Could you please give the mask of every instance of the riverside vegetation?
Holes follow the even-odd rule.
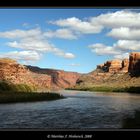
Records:
[[[140,93],[140,87],[132,87],[134,86],[128,87],[116,87],[102,86],[97,86],[93,87],[79,87],[71,88],[67,88],[67,90],[77,90],[86,91],[90,91],[105,92],[121,92],[136,93]]]
[[[65,98],[61,95],[56,93],[44,92],[39,92],[41,93],[36,92],[37,89],[35,87],[24,84],[16,84],[18,85],[11,84],[4,82],[0,82],[0,103],[4,103],[21,102],[38,101],[53,100]]]

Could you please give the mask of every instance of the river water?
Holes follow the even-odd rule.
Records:
[[[59,128],[66,129],[73,128],[77,129],[88,128],[121,128],[123,119],[130,116],[134,116],[134,110],[140,110],[140,95],[135,94],[123,93],[101,93],[82,91],[65,91],[66,90],[59,92],[68,98],[52,101],[44,101],[25,103],[0,104],[0,128],[45,128],[49,129],[56,128],[61,129]]]

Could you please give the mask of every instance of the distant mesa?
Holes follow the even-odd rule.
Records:
[[[98,83],[98,84],[105,83],[112,84],[114,80],[114,82],[118,82],[119,85],[121,81],[125,80],[127,83],[127,78],[131,81],[131,77],[125,75],[127,72],[129,76],[140,76],[140,52],[133,52],[129,54],[129,59],[118,60],[118,59],[107,61],[105,63],[98,65],[97,66],[96,70],[86,74],[82,74],[75,72],[68,72],[63,70],[59,70],[43,68],[36,67],[32,66],[28,66],[19,64],[14,60],[9,58],[0,58],[0,82],[5,81],[9,83],[16,84],[25,84],[30,85],[36,87],[41,90],[52,89],[61,89],[70,88],[75,86],[78,84],[84,85],[82,84],[92,85]],[[138,81],[136,84],[135,83],[138,79],[136,79],[131,83],[135,84],[139,85]],[[125,77],[119,77],[119,75],[123,75],[127,76]]]

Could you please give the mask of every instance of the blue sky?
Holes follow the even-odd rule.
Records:
[[[121,59],[128,58],[129,52],[134,51],[140,51],[140,15],[139,10],[125,9],[59,9],[61,8],[55,9],[50,8],[48,9],[0,9],[0,58],[9,57],[15,59],[22,64],[32,65],[37,66],[44,68],[48,68],[61,69],[68,71],[74,71],[83,73],[87,73],[95,69],[97,64],[101,64],[108,60],[115,59]]]

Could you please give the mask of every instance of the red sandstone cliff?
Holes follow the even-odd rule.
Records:
[[[75,72],[66,72],[61,70],[43,69],[36,67],[28,66],[24,66],[19,64],[15,61],[11,59],[0,59],[0,81],[6,81],[15,84],[24,84],[31,85],[43,90],[48,89],[58,89],[70,87],[75,85],[78,78],[81,75]]]
[[[140,72],[140,52],[132,52],[131,54],[130,52],[129,59],[129,72],[135,75],[136,74],[137,75],[138,74],[139,76]]]
[[[0,59],[0,81],[6,81],[10,82],[14,84],[23,84],[32,85],[38,88],[43,90],[48,89],[57,89],[73,87],[74,86],[78,83],[78,84],[85,81],[89,84],[100,83],[98,84],[103,83],[105,82],[112,77],[114,78],[114,81],[118,80],[117,77],[118,75],[122,75],[126,73],[129,73],[134,75],[132,76],[138,75],[136,76],[140,75],[140,52],[132,52],[134,53],[130,53],[129,59],[119,60],[113,60],[105,62],[104,64],[98,65],[96,70],[87,74],[81,74],[74,72],[68,72],[61,70],[47,69],[43,69],[38,67],[28,66],[24,66],[19,64],[15,61],[11,59]]]
[[[9,83],[18,84],[25,84],[37,87],[38,88],[50,88],[51,84],[51,77],[47,75],[41,74],[37,74],[32,72],[25,66],[19,64],[15,61],[10,59],[0,59],[0,81],[5,81]]]
[[[124,73],[128,72],[129,62],[129,60],[127,59],[123,59],[125,60],[114,60],[108,61],[103,64],[99,65],[97,65],[97,69],[99,69],[103,71],[103,72],[107,72],[112,74],[115,73],[120,72]]]
[[[50,76],[51,78],[51,87],[55,89],[62,88],[66,88],[74,86],[76,83],[76,82],[80,76],[80,74],[75,72],[67,72],[62,70],[46,69],[38,68],[40,67],[27,66],[28,69],[33,72],[37,74],[46,74]]]
[[[97,69],[87,74],[80,76],[80,77],[77,82],[76,86],[85,87],[83,86],[87,87],[89,86],[105,84],[109,86],[110,85],[114,83],[116,84],[114,85],[119,85],[121,82],[122,86],[129,83],[131,85],[135,86],[139,86],[139,78],[136,78],[136,76],[140,76],[140,52],[134,52],[129,54],[129,59],[118,60],[114,60],[108,61],[103,64],[97,65]]]

